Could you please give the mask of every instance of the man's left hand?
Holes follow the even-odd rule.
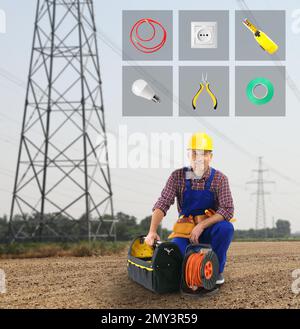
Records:
[[[203,232],[205,228],[203,224],[203,222],[202,224],[201,222],[197,224],[193,229],[191,233],[190,242],[193,244],[198,244],[199,242],[199,238]]]

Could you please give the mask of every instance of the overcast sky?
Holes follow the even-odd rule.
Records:
[[[214,138],[215,150],[212,166],[224,172],[230,180],[235,206],[236,228],[247,229],[255,226],[256,199],[250,194],[256,190],[254,186],[246,188],[245,182],[255,179],[255,173],[251,171],[258,166],[258,156],[263,156],[265,169],[270,166],[274,169],[266,173],[266,179],[276,181],[276,185],[265,188],[272,193],[266,199],[267,226],[272,226],[272,217],[286,219],[292,222],[292,231],[300,231],[300,219],[298,213],[300,209],[300,161],[299,140],[300,102],[287,84],[287,117],[275,118],[234,118],[234,91],[231,87],[231,116],[226,118],[211,118],[199,119],[178,117],[178,104],[174,102],[174,116],[161,118],[155,117],[145,119],[134,117],[122,117],[122,65],[127,65],[122,59],[119,51],[122,44],[122,10],[149,10],[153,9],[174,10],[174,61],[165,64],[174,65],[175,74],[179,64],[177,52],[177,36],[178,10],[196,10],[207,9],[230,10],[230,20],[234,23],[234,10],[241,9],[238,1],[226,1],[217,0],[208,2],[168,0],[136,1],[126,1],[116,0],[108,2],[95,0],[96,20],[100,35],[114,44],[110,48],[104,40],[99,40],[99,45],[107,126],[109,131],[118,132],[119,125],[127,125],[128,133],[143,132],[148,135],[153,132],[184,133],[204,130]],[[36,1],[32,0],[0,0],[0,8],[6,15],[6,34],[0,34],[0,67],[19,79],[20,86],[0,75],[0,148],[1,152],[0,171],[0,214],[8,214],[10,206],[24,103],[25,89],[20,81],[26,81],[28,71]],[[153,205],[160,193],[169,175],[177,167],[175,163],[174,168],[164,169],[112,169],[112,181],[115,211],[120,211],[136,216],[139,220],[150,214]],[[291,78],[300,89],[300,32],[295,27],[295,15],[299,17],[300,1],[288,0],[284,2],[267,0],[252,0],[246,2],[250,9],[286,9],[287,52],[286,69]],[[231,84],[234,74],[234,25],[230,23],[230,61],[220,63],[230,66]],[[171,228],[177,216],[176,208],[174,205],[164,220],[164,226]],[[212,62],[201,62],[196,65],[214,65]],[[236,142],[238,146],[232,145],[225,136]],[[176,99],[178,86],[175,81],[174,90]],[[273,65],[272,61],[265,65]]]

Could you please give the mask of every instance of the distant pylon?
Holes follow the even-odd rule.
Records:
[[[10,216],[10,232],[13,240],[36,239],[69,239],[74,234],[75,239],[94,239],[108,237],[115,238],[115,226],[110,171],[108,159],[107,142],[100,71],[93,0],[37,0],[33,42],[18,158]],[[67,224],[63,222],[64,217],[70,218],[72,225],[68,224],[68,232],[64,231]],[[27,214],[33,214],[33,220],[28,224]],[[15,214],[20,214],[18,220],[14,222]]]
[[[268,181],[264,180],[263,173],[268,171],[267,169],[263,169],[262,158],[263,157],[259,157],[258,160],[259,160],[258,169],[255,169],[252,171],[257,172],[257,179],[252,181],[247,182],[246,184],[256,184],[257,188],[256,192],[251,193],[256,196],[256,213],[255,228],[258,229],[265,229],[267,225],[266,224],[266,213],[265,200],[264,196],[270,194],[270,192],[266,192],[264,189],[264,185],[267,184],[275,184],[275,182],[273,181]]]

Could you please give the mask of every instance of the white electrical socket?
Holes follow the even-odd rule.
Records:
[[[191,48],[217,48],[217,22],[191,22]]]

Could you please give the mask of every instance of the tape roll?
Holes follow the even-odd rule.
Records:
[[[258,105],[263,105],[269,102],[270,102],[274,95],[274,87],[270,80],[265,78],[257,78],[250,81],[247,87],[246,92],[248,98],[253,104]],[[257,86],[261,86],[265,87],[266,91],[266,94],[262,97],[260,98],[255,95],[254,91]]]

